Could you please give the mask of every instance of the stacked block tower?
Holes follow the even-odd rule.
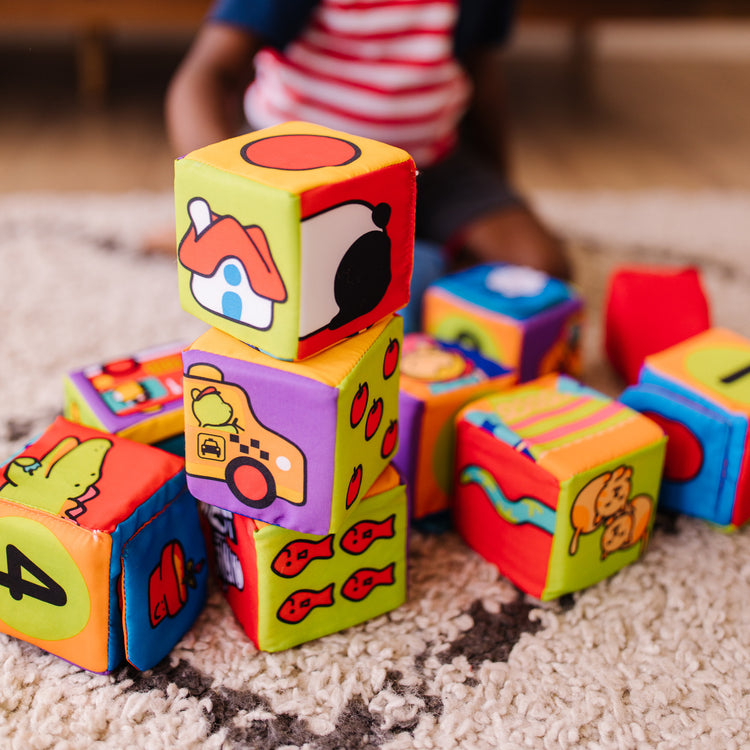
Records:
[[[183,308],[212,326],[183,353],[186,470],[190,492],[205,505],[204,522],[227,597],[243,627],[260,649],[277,650],[347,627],[396,607],[406,598],[406,490],[391,463],[397,449],[399,369],[403,327],[397,311],[407,303],[413,258],[415,167],[406,151],[305,123],[293,122],[208,146],[176,161],[175,172],[179,291]]]

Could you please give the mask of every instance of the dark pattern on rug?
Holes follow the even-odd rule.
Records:
[[[443,663],[447,663],[457,656],[464,656],[475,670],[485,661],[498,662],[506,662],[513,648],[524,633],[535,634],[541,627],[539,622],[530,620],[529,614],[537,606],[528,603],[523,594],[519,594],[516,600],[509,603],[501,604],[498,613],[488,612],[481,601],[473,601],[469,611],[474,623],[460,638],[453,642],[448,650],[440,653],[439,658]]]
[[[324,737],[314,733],[303,718],[289,714],[276,714],[269,701],[251,690],[236,690],[221,686],[214,686],[214,680],[183,659],[171,666],[168,658],[148,672],[138,672],[127,665],[116,674],[117,682],[128,681],[127,690],[139,692],[159,690],[166,694],[170,684],[185,690],[197,701],[209,698],[212,710],[206,714],[208,737],[224,730],[231,747],[268,749],[286,745],[298,746],[305,745],[322,750],[337,750],[341,748],[362,749],[378,747],[404,733],[412,736],[422,717],[427,714],[439,719],[444,709],[441,697],[428,693],[430,680],[425,676],[425,662],[437,644],[432,643],[425,652],[414,657],[414,672],[422,677],[416,685],[397,670],[388,671],[379,692],[389,692],[404,698],[418,707],[417,713],[400,721],[392,721],[388,729],[383,728],[383,717],[371,709],[360,696],[352,697],[340,713],[334,731]],[[505,662],[523,633],[536,633],[542,625],[528,616],[535,607],[520,592],[517,600],[501,605],[498,613],[488,612],[480,600],[474,601],[468,611],[474,624],[451,644],[449,649],[438,654],[439,661],[444,664],[459,656],[464,656],[475,670],[485,661]],[[235,720],[242,715],[257,710],[270,714],[272,718],[254,719],[244,726]]]
[[[61,410],[39,412],[35,415],[24,417],[10,417],[4,421],[2,439],[14,444],[18,442],[25,444],[29,443],[37,434],[41,432],[58,416],[63,415]]]
[[[382,717],[371,711],[359,696],[350,699],[338,718],[336,729],[328,735],[320,736],[311,731],[304,719],[288,714],[276,714],[267,700],[250,690],[234,690],[221,686],[213,688],[213,679],[182,659],[172,667],[167,659],[148,672],[138,672],[128,665],[116,674],[116,681],[131,681],[127,690],[141,692],[160,690],[166,693],[170,685],[186,690],[195,700],[210,699],[211,711],[207,715],[207,737],[226,728],[226,740],[237,748],[253,747],[262,750],[287,745],[308,745],[321,750],[335,750],[339,748],[365,748],[376,747],[404,732],[412,732],[419,722],[419,716],[394,725],[388,730],[382,729]],[[420,704],[420,713],[428,713],[437,717],[442,713],[442,703],[439,698],[427,694],[425,681],[416,687],[403,685],[401,672],[388,672],[381,690],[389,690],[398,695],[409,695],[417,698]],[[273,718],[252,720],[248,726],[238,726],[235,720],[240,714],[260,710],[273,714]]]

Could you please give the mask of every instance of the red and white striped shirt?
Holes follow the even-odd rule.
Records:
[[[303,32],[282,51],[265,47],[256,57],[256,76],[245,96],[245,112],[253,128],[263,128],[288,120],[305,120],[395,145],[409,152],[419,167],[430,165],[450,151],[457,138],[457,125],[466,109],[471,83],[453,54],[454,29],[458,14],[457,0],[321,0]]]

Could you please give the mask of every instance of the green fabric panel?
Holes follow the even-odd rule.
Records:
[[[94,413],[87,402],[81,395],[70,379],[66,376],[63,383],[64,393],[64,408],[63,413],[65,417],[71,421],[107,431],[101,421]]]
[[[400,485],[355,505],[336,534],[325,536],[305,535],[276,526],[265,526],[255,534],[258,569],[258,594],[259,608],[258,641],[260,649],[267,651],[282,650],[355,625],[394,609],[405,601],[407,578],[406,546],[407,538],[407,509],[405,487]],[[394,530],[390,536],[382,531],[362,554],[352,554],[341,547],[342,539],[356,523],[374,521],[379,529]],[[374,575],[375,579],[384,581],[393,579],[393,583],[376,585],[359,601],[350,601],[341,592],[349,578],[363,570],[383,571]],[[274,570],[273,561],[291,543],[295,551],[308,549],[305,567],[294,577],[282,577]],[[280,610],[289,616],[302,618],[297,622],[283,621],[277,616]],[[304,605],[301,609],[284,605],[292,596]]]
[[[645,549],[651,534],[655,515],[667,441],[663,439],[632,453],[615,457],[609,462],[584,473],[579,474],[562,484],[547,580],[542,599],[547,600],[587,587],[612,575],[623,567],[637,560]],[[602,502],[602,492],[610,492],[611,502],[605,506]],[[603,476],[611,472],[611,477],[605,486]],[[622,466],[633,471],[629,476],[622,472]],[[611,493],[617,484],[617,499]],[[633,529],[641,531],[633,536]],[[597,509],[603,513],[597,518]]]
[[[350,483],[360,483],[356,499],[363,497],[396,453],[397,443],[383,456],[384,445],[388,448],[394,433],[398,432],[398,412],[399,370],[398,364],[388,378],[384,378],[384,363],[393,356],[393,347],[388,354],[389,347],[398,346],[398,363],[403,339],[403,318],[394,315],[391,321],[366,353],[354,366],[349,374],[340,384],[336,428],[335,469],[333,484],[332,527],[336,527],[347,512],[347,501],[351,506]],[[362,418],[353,427],[351,421],[352,407],[361,385],[367,390],[367,399]],[[357,478],[356,473],[361,464],[361,480]],[[371,428],[377,420],[377,427],[370,437]]]
[[[191,223],[187,208],[190,200],[199,197],[207,201],[213,212],[221,216],[233,216],[244,227],[258,225],[265,234],[271,255],[285,286],[287,297],[285,302],[273,304],[273,323],[266,331],[242,324],[209,310],[197,302],[191,290],[191,272],[178,262],[178,285],[181,304],[186,311],[242,341],[284,359],[295,359],[298,343],[300,292],[300,202],[297,196],[185,158],[177,161],[175,167],[175,210],[177,247],[190,229]]]

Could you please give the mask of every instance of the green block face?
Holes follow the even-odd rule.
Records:
[[[290,123],[221,142],[190,153],[175,163],[175,205],[179,292],[183,308],[211,325],[275,357],[287,360],[303,359],[341,341],[400,309],[408,300],[413,257],[415,189],[415,167],[409,155],[399,149],[304,123]]]
[[[562,486],[558,505],[554,538],[550,556],[547,580],[542,599],[553,599],[564,593],[582,589],[610,576],[623,567],[636,561],[646,549],[651,533],[655,516],[664,455],[664,443],[657,443],[635,453],[621,456],[607,464],[575,476]]]
[[[247,341],[249,331],[253,344],[286,359],[294,359],[297,350],[300,289],[300,210],[298,197],[281,190],[225,173],[208,165],[181,161],[175,183],[175,198],[178,233],[178,283],[181,303],[185,310],[241,340]],[[250,276],[261,276],[263,281],[250,281]]]
[[[405,601],[407,573],[407,505],[405,489],[394,469],[388,467],[373,487],[370,494],[354,507],[335,532],[325,535],[305,535],[279,526],[267,525],[205,505],[203,511],[210,525],[217,567],[229,603],[248,635],[262,651],[279,651],[355,625],[394,609]]]

